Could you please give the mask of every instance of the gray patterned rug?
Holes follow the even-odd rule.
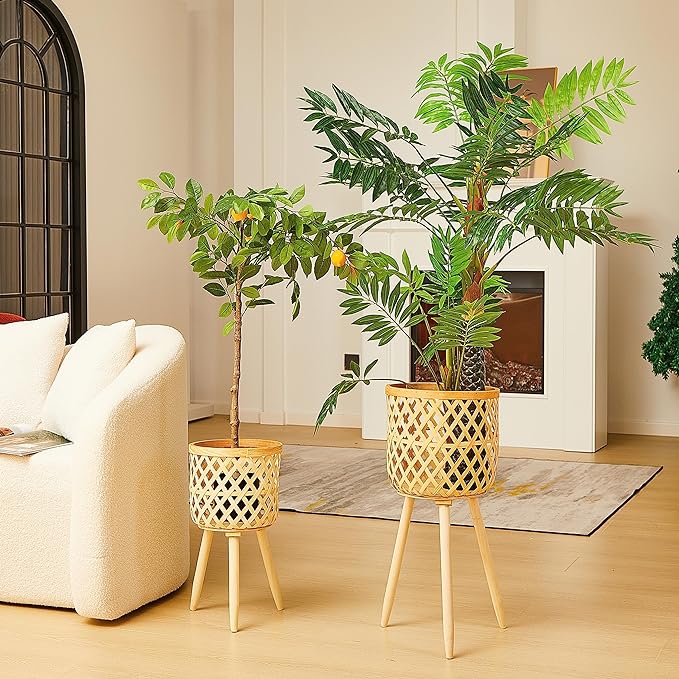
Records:
[[[499,463],[496,484],[480,501],[486,527],[589,536],[657,474],[663,467],[564,461],[501,457]],[[390,485],[386,475],[385,454],[383,450],[285,445],[281,471],[280,509],[309,513],[399,520],[403,500]],[[437,523],[437,509],[433,502],[417,501],[413,514],[413,521]],[[451,524],[472,526],[466,501],[453,502]]]

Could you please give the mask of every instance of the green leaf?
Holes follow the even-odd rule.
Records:
[[[597,91],[603,69],[604,63],[604,58],[602,57],[595,64],[592,69],[590,88],[593,94]]]
[[[375,359],[365,368],[364,375],[365,376],[367,376],[378,362],[379,359]]]
[[[243,295],[251,299],[255,299],[259,297],[260,293],[257,288],[252,286],[243,287],[241,291]]]
[[[260,298],[256,299],[251,299],[246,303],[246,307],[249,308],[266,305],[271,305],[275,303],[271,300],[266,298]]]
[[[604,90],[607,88],[611,81],[615,72],[617,63],[616,59],[614,57],[609,63],[604,71],[602,83],[602,86]]]
[[[213,212],[212,211],[214,207],[214,197],[212,193],[211,193],[206,196],[204,203],[204,207],[205,211],[209,214]]]
[[[262,220],[265,215],[264,211],[261,206],[255,203],[250,203],[249,208],[249,212],[255,220]]]
[[[594,128],[589,122],[583,121],[580,126],[576,129],[575,135],[592,143],[598,144],[602,142],[601,138]]]
[[[316,279],[320,279],[329,271],[331,264],[330,259],[326,257],[318,256],[315,261],[314,268],[314,275]]]
[[[141,209],[145,209],[149,207],[153,207],[157,204],[160,199],[161,195],[159,192],[153,192],[148,194],[142,199],[141,204]]]
[[[220,283],[212,282],[203,286],[206,291],[215,296],[225,296],[226,292]]]
[[[587,119],[590,123],[603,132],[607,134],[611,134],[610,128],[606,120],[602,114],[595,109],[588,106],[583,106],[583,112],[587,115]]]
[[[157,225],[162,216],[157,214],[151,217],[147,222],[147,229],[150,229]]]
[[[231,319],[224,325],[223,330],[223,334],[224,336],[228,336],[233,330],[235,326],[235,319]]]
[[[634,100],[625,90],[619,88],[615,90],[615,93],[620,100],[629,105],[635,105],[636,102]]]
[[[158,184],[152,179],[145,178],[138,180],[138,184],[143,190],[147,191],[151,191],[155,190],[159,188]]]
[[[220,306],[219,315],[221,317],[227,317],[232,313],[233,309],[233,304],[230,302],[226,302]]]
[[[156,200],[154,206],[155,212],[164,212],[170,209],[177,207],[177,199],[170,197],[164,197]],[[150,194],[147,197],[155,195],[156,194]]]
[[[585,66],[580,73],[578,80],[578,92],[580,100],[584,100],[586,96],[592,80],[592,61],[590,60]]]
[[[294,190],[290,195],[289,199],[292,204],[294,204],[302,200],[305,195],[305,185],[301,185]]]
[[[281,250],[279,257],[281,264],[284,265],[291,259],[294,253],[293,245],[289,243],[286,243]]]
[[[185,188],[188,196],[193,198],[197,201],[201,198],[203,191],[202,186],[197,181],[193,179],[189,179],[186,184]]]
[[[168,172],[161,172],[159,177],[164,184],[171,189],[175,189],[176,181],[174,175]]]

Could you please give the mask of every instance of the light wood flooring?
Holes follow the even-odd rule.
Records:
[[[389,521],[282,513],[269,533],[287,609],[279,613],[273,605],[254,535],[241,540],[240,632],[228,632],[226,540],[215,538],[199,610],[189,612],[190,581],[177,593],[113,623],[91,622],[67,611],[0,604],[0,677],[9,679],[69,677],[183,679],[191,678],[268,679],[446,677],[550,679],[564,677],[651,679],[679,678],[679,439],[611,435],[609,447],[595,456],[515,449],[504,454],[602,462],[664,465],[664,470],[591,537],[582,537],[489,530],[509,628],[497,628],[472,528],[452,528],[457,658],[445,661],[442,644],[437,525],[412,525],[390,628],[379,626],[380,610],[397,524]],[[243,435],[305,444],[378,447],[376,442],[362,441],[355,429],[324,429],[314,438],[312,428],[245,425]],[[221,417],[191,424],[191,439],[223,437],[227,425]],[[199,532],[192,529],[192,563],[196,560]]]

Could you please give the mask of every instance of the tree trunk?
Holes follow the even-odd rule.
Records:
[[[240,423],[239,416],[239,391],[241,368],[242,308],[242,299],[241,295],[242,283],[241,275],[243,267],[239,267],[237,271],[235,285],[234,316],[234,324],[233,337],[234,347],[233,368],[232,385],[230,390],[231,396],[230,421],[230,427],[232,443],[233,448],[240,448],[239,427]]]

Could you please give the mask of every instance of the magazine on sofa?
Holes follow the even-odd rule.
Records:
[[[53,448],[71,443],[68,439],[46,430],[38,430],[22,433],[15,433],[3,436],[0,436],[0,454],[5,454],[19,456],[27,456]]]

